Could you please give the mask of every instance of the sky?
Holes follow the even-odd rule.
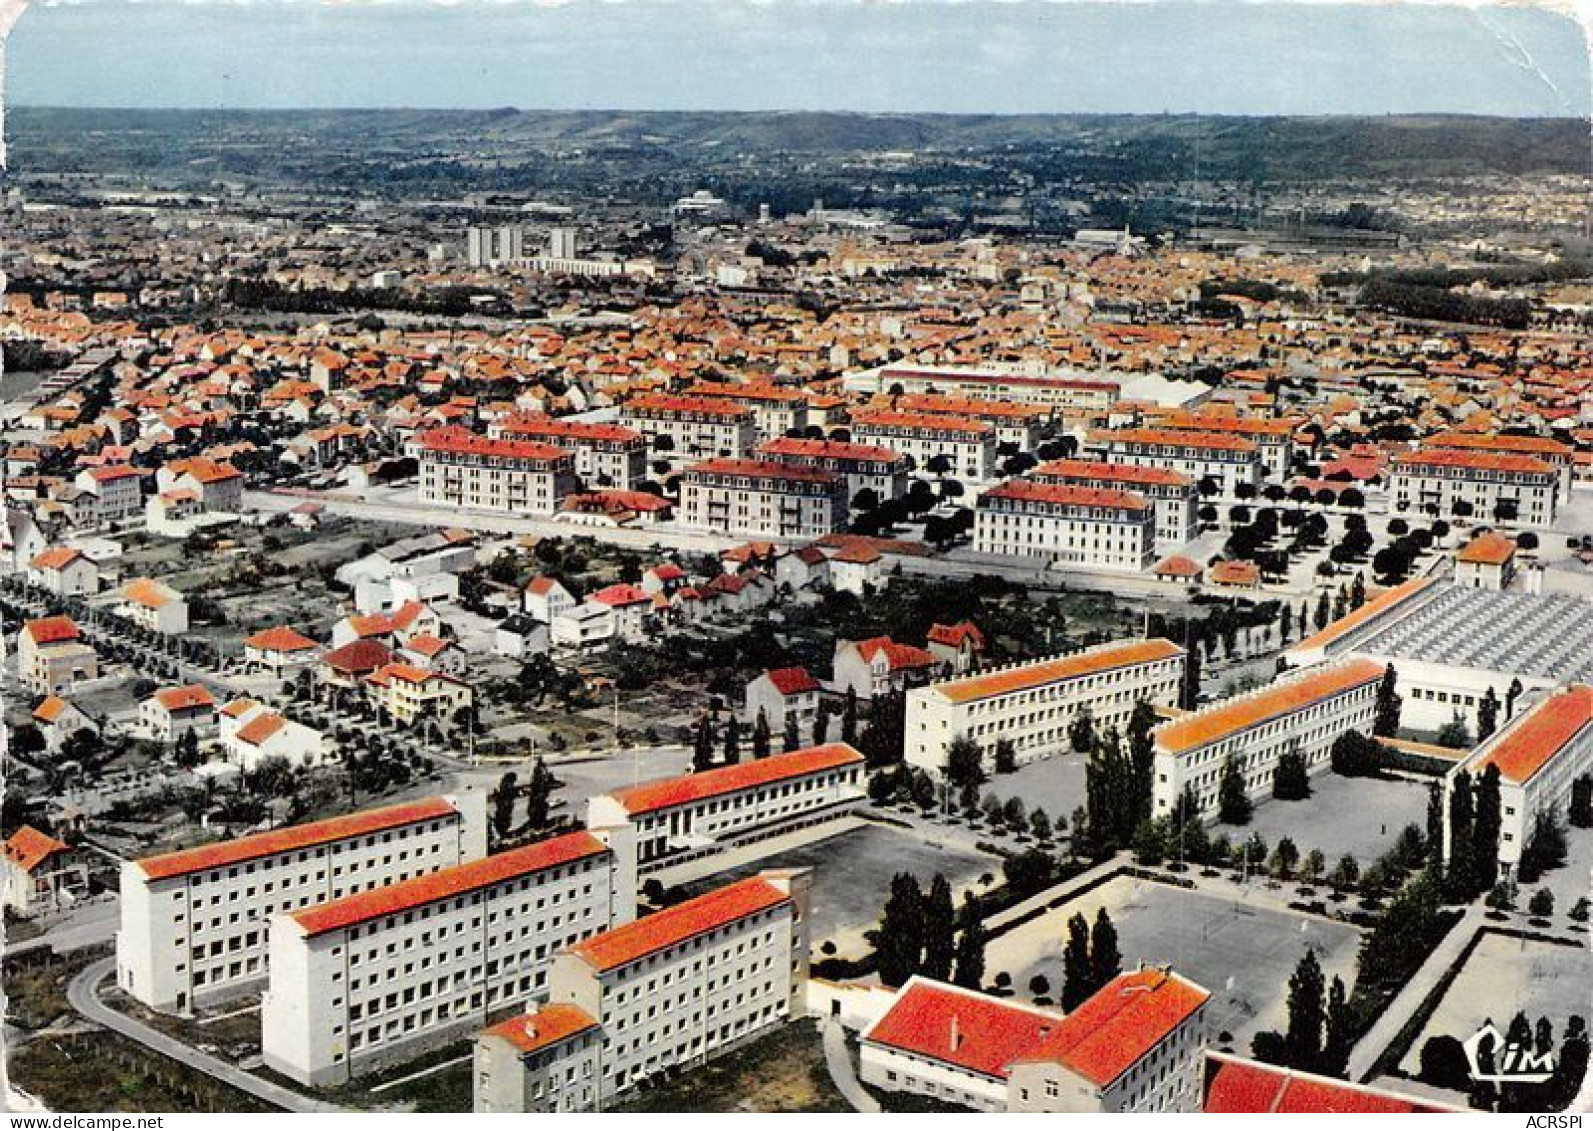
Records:
[[[1525,116],[1587,116],[1590,104],[1589,54],[1578,25],[1541,9],[1216,0],[1097,3],[1050,0],[600,0],[353,0],[34,0],[11,33],[5,68],[7,104],[119,107],[369,107],[714,110],[849,110],[862,112],[1340,114],[1436,112]]]

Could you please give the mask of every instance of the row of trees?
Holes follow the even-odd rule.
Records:
[[[899,987],[916,974],[972,989],[981,989],[985,966],[985,935],[975,901],[966,895],[960,911],[954,911],[949,881],[937,872],[926,894],[913,874],[904,872],[895,875],[878,927],[868,935],[873,944],[879,977],[886,986]]]
[[[1092,928],[1082,913],[1076,913],[1069,919],[1063,955],[1063,978],[1061,1001],[1064,1010],[1072,1011],[1121,973],[1122,959],[1116,930],[1106,909],[1102,907],[1098,911]]]
[[[1262,1031],[1252,1039],[1252,1052],[1259,1060],[1330,1076],[1344,1076],[1353,1046],[1355,1031],[1345,982],[1336,975],[1327,983],[1315,951],[1309,948],[1298,963],[1289,983],[1286,1032]]]

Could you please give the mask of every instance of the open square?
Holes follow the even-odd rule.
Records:
[[[1251,823],[1242,827],[1217,824],[1212,830],[1213,837],[1226,834],[1235,844],[1258,832],[1271,847],[1284,837],[1291,837],[1303,857],[1314,849],[1322,851],[1330,867],[1344,854],[1354,855],[1363,868],[1394,846],[1402,829],[1411,824],[1425,830],[1428,789],[1426,783],[1399,779],[1351,778],[1328,772],[1311,777],[1312,796],[1303,801],[1282,801],[1269,798],[1257,803]]]

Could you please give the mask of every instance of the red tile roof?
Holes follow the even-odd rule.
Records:
[[[386,645],[375,639],[359,639],[327,653],[322,659],[323,664],[337,671],[359,675],[368,674],[390,662],[392,653]]]
[[[356,894],[294,912],[292,917],[309,937],[363,923],[379,917],[411,909],[609,852],[603,843],[586,831],[578,831]]]
[[[471,432],[461,427],[445,427],[431,430],[421,434],[418,440],[424,451],[544,461],[553,461],[572,457],[565,449],[549,444],[537,442],[494,439]]]
[[[1593,726],[1593,686],[1580,684],[1548,697],[1511,725],[1488,745],[1483,756],[1475,765],[1474,776],[1490,765],[1498,766],[1502,779],[1521,785],[1534,776],[1560,751],[1564,749],[1581,733]]]
[[[720,475],[731,475],[763,480],[774,480],[828,484],[836,482],[836,477],[828,471],[819,468],[794,465],[770,460],[754,460],[727,458],[716,458],[692,465],[684,470],[683,477],[688,478],[703,474]]]
[[[1182,754],[1268,721],[1282,717],[1355,688],[1380,681],[1386,666],[1373,660],[1361,659],[1318,669],[1299,677],[1278,682],[1258,692],[1221,702],[1163,725],[1154,732],[1157,749],[1174,754]]]
[[[640,415],[686,413],[749,421],[754,417],[750,408],[725,399],[699,396],[681,396],[661,394],[652,394],[633,398],[624,405],[624,412]]]
[[[5,858],[25,872],[31,873],[53,855],[68,850],[68,845],[25,824],[5,841],[2,850]]]
[[[71,618],[64,616],[52,616],[28,622],[24,625],[24,631],[36,645],[79,640],[80,634]]]
[[[58,571],[80,559],[89,560],[79,550],[69,547],[54,547],[38,553],[29,563],[32,569]]]
[[[201,685],[191,685],[182,687],[161,689],[154,693],[154,697],[164,709],[170,712],[206,707],[215,708],[215,701],[208,689]]]
[[[1119,642],[1075,654],[971,676],[936,684],[935,690],[953,703],[962,703],[1021,691],[1048,684],[1141,664],[1171,660],[1183,655],[1183,649],[1167,640],[1159,639]]]
[[[1217,433],[1151,428],[1129,428],[1125,429],[1091,432],[1090,440],[1096,443],[1167,446],[1178,448],[1193,448],[1245,452],[1258,450],[1253,442],[1236,436]]]
[[[987,490],[978,498],[981,504],[987,499],[999,499],[1055,505],[1079,506],[1137,511],[1149,511],[1150,505],[1143,496],[1127,491],[1018,479],[1013,479]]]
[[[1055,1062],[1103,1089],[1112,1083],[1205,1004],[1210,996],[1204,989],[1172,973],[1158,969],[1147,969],[1119,975],[1072,1012],[1038,1045],[1020,1055],[1023,1062]]]
[[[569,949],[600,973],[609,972],[703,934],[789,902],[789,895],[762,877],[751,877],[579,942]]]
[[[765,674],[773,686],[784,696],[820,690],[822,685],[803,667],[797,666],[778,669],[770,669]]]
[[[1553,466],[1540,459],[1524,455],[1451,449],[1435,449],[1405,453],[1395,458],[1396,468],[1443,467],[1550,476],[1555,474]]]
[[[927,635],[928,642],[954,647],[959,647],[965,640],[970,641],[975,649],[983,649],[985,642],[982,632],[972,622],[960,622],[952,625],[933,624]]]
[[[1033,1048],[1062,1022],[1061,1015],[917,977],[906,985],[888,1011],[861,1034],[861,1040],[951,1065],[963,1070],[996,1079],[1006,1079],[1008,1065]]]
[[[434,797],[267,832],[143,859],[135,863],[149,880],[158,880],[241,863],[276,854],[310,848],[336,841],[397,828],[402,826],[457,815],[458,809],[444,797]]]
[[[1276,1066],[1224,1055],[1207,1053],[1207,1080],[1202,1110],[1209,1114],[1320,1114],[1441,1113],[1462,1110],[1447,1105]]]
[[[246,638],[243,642],[245,646],[265,651],[286,652],[304,651],[318,647],[317,643],[288,626],[276,626],[256,633]]]
[[[479,1037],[494,1037],[506,1041],[522,1054],[533,1053],[597,1028],[599,1023],[577,1006],[564,1003],[554,1003],[528,1014],[514,1017],[489,1027],[480,1033]]]
[[[857,642],[856,647],[865,661],[872,663],[876,656],[884,654],[890,672],[938,666],[942,661],[932,653],[923,648],[895,642],[889,637],[876,637]]]
[[[944,433],[955,433],[982,438],[995,432],[993,426],[986,421],[928,412],[901,412],[884,410],[880,411],[861,411],[851,414],[854,428],[860,430],[879,430],[889,433],[904,430],[917,430]]]
[[[1035,480],[1044,481],[1050,479],[1079,482],[1106,482],[1169,486],[1187,486],[1193,482],[1189,475],[1168,469],[1080,459],[1062,459],[1042,462],[1029,473]]]
[[[755,454],[776,457],[786,456],[825,460],[895,464],[903,462],[903,456],[888,447],[829,440],[781,437],[757,446]]]
[[[286,726],[286,720],[280,715],[269,712],[262,712],[236,731],[235,737],[238,741],[257,746],[261,744]]]
[[[577,441],[598,441],[616,443],[625,443],[644,440],[643,434],[633,429],[618,425],[579,421],[527,414],[516,414],[503,421],[497,428],[504,436],[536,436],[555,437]]]
[[[1515,555],[1517,547],[1513,540],[1493,532],[1482,532],[1475,537],[1457,553],[1457,561],[1471,564],[1502,565],[1506,563]]]
[[[739,764],[642,784],[613,792],[610,796],[633,816],[701,801],[862,762],[863,755],[847,743],[830,743]]]
[[[45,723],[54,723],[61,715],[69,705],[66,700],[51,694],[41,701],[32,712],[34,718]]]

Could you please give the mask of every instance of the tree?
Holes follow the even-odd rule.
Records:
[[[709,717],[705,713],[697,721],[693,744],[693,768],[697,773],[711,768],[714,763],[714,739],[712,723]]]
[[[1279,613],[1279,644],[1288,644],[1293,634],[1292,611],[1291,607],[1286,603],[1281,606]]]
[[[1016,771],[1017,767],[1016,748],[1012,740],[1007,737],[1002,737],[997,740],[994,750],[994,772],[998,774],[1008,774]]]
[[[1569,822],[1573,827],[1582,828],[1593,827],[1593,775],[1583,774],[1573,780],[1568,815]]]
[[[1351,609],[1359,609],[1365,604],[1366,594],[1365,580],[1363,573],[1357,572],[1352,581],[1350,592],[1349,603]]]
[[[787,710],[785,714],[782,738],[782,752],[788,753],[799,749],[801,745],[799,723],[796,712]]]
[[[821,706],[815,717],[813,733],[813,744],[822,746],[827,741],[830,713],[826,708]]]
[[[1497,728],[1500,702],[1491,685],[1486,691],[1479,703],[1477,736],[1479,742],[1492,735]]]
[[[726,720],[724,732],[724,762],[728,765],[739,763],[740,722],[732,712]]]
[[[947,748],[944,775],[951,784],[959,789],[971,784],[976,786],[988,780],[983,765],[983,752],[978,742],[966,734],[958,733]]]
[[[842,741],[850,745],[856,745],[858,734],[858,702],[855,689],[847,687],[842,715]]]
[[[1306,857],[1299,869],[1299,876],[1302,882],[1309,884],[1317,882],[1324,874],[1326,866],[1325,854],[1319,849],[1313,849]]]
[[[924,906],[924,949],[921,973],[925,976],[940,981],[946,981],[951,977],[955,950],[955,914],[950,886],[944,875],[937,873],[933,878]]]
[[[970,892],[965,898],[960,918],[962,923],[957,942],[953,983],[958,986],[976,990],[981,988],[985,965],[985,950],[986,936]]]
[[[1423,1044],[1420,1057],[1419,1079],[1423,1082],[1438,1087],[1464,1093],[1469,1092],[1474,1085],[1468,1060],[1461,1042],[1455,1037],[1444,1035],[1430,1038]]]
[[[1551,916],[1554,912],[1555,902],[1553,894],[1548,888],[1539,888],[1531,897],[1528,907],[1529,914],[1535,917],[1544,918]]]
[[[771,743],[772,737],[770,728],[764,708],[760,706],[754,725],[752,735],[752,754],[754,759],[760,760],[768,757],[771,752]]]
[[[1275,767],[1273,786],[1273,796],[1278,799],[1287,800],[1303,800],[1309,797],[1311,792],[1305,758],[1303,754],[1297,751],[1290,751],[1281,755]]]
[[[1015,795],[1006,801],[1003,807],[1003,819],[1006,826],[1016,834],[1021,834],[1027,822],[1027,814],[1026,807],[1020,797]]]
[[[1231,756],[1225,761],[1219,787],[1219,819],[1222,823],[1236,825],[1248,824],[1252,817],[1253,807],[1247,793],[1243,774],[1236,760]]]
[[[197,766],[202,760],[199,747],[197,732],[191,728],[182,732],[177,741],[175,752],[175,759],[180,768],[191,769]]]
[[[1454,749],[1463,749],[1471,745],[1471,736],[1463,717],[1457,710],[1445,724],[1441,727],[1436,736],[1436,744]]]
[[[1557,810],[1540,810],[1535,816],[1533,825],[1523,848],[1517,872],[1517,880],[1522,883],[1533,883],[1546,871],[1564,865],[1567,850],[1565,834]]]
[[[1396,693],[1397,675],[1394,665],[1387,665],[1378,688],[1374,713],[1373,735],[1379,737],[1394,737],[1399,731],[1402,703],[1402,698]]]
[[[1491,889],[1498,878],[1500,842],[1502,823],[1500,770],[1497,765],[1490,762],[1475,785],[1473,840],[1471,858],[1474,871],[1474,891],[1480,893]]]
[[[551,799],[555,783],[552,775],[539,755],[534,761],[529,781],[525,791],[526,799],[526,825],[532,829],[538,830],[548,827],[551,815]]]
[[[1136,703],[1127,726],[1128,753],[1132,777],[1134,816],[1140,818],[1149,816],[1153,810],[1154,744],[1152,733],[1158,721],[1154,707],[1147,701],[1142,700]]]
[[[1030,816],[1030,826],[1031,834],[1039,845],[1048,845],[1052,842],[1054,834],[1051,821],[1043,808],[1037,807]]]
[[[923,955],[926,918],[923,894],[916,879],[909,873],[901,872],[894,877],[891,884],[891,893],[885,905],[874,942],[880,979],[888,986],[899,987],[920,970]]]
[[[1524,689],[1519,678],[1514,678],[1507,690],[1504,715],[1507,719],[1514,717],[1517,702]]]
[[[1326,1019],[1324,1000],[1324,976],[1314,951],[1308,949],[1290,978],[1287,1003],[1288,1017],[1284,1046],[1288,1065],[1303,1071],[1315,1071],[1322,1061],[1323,1035]]]
[[[1349,730],[1338,736],[1330,749],[1330,764],[1333,771],[1342,776],[1368,776],[1376,774],[1381,768],[1381,747],[1379,743],[1355,730]]]
[[[1477,870],[1473,855],[1475,842],[1475,798],[1470,772],[1460,769],[1452,779],[1449,800],[1449,852],[1444,877],[1444,892],[1449,899],[1459,902],[1468,901],[1477,893]]]
[[[1279,841],[1273,852],[1271,860],[1271,870],[1278,879],[1287,879],[1294,871],[1299,861],[1299,852],[1291,838],[1283,837]]]
[[[513,815],[517,793],[517,775],[512,770],[502,775],[498,785],[492,795],[493,806],[492,823],[494,833],[501,840],[507,837],[512,829]]]
[[[1313,625],[1319,631],[1326,628],[1330,621],[1330,597],[1325,589],[1319,595],[1313,619]]]
[[[1179,691],[1178,707],[1185,711],[1191,711],[1198,707],[1200,699],[1201,663],[1197,649],[1190,647],[1187,638],[1185,645],[1187,650],[1182,678]]]
[[[1337,863],[1329,879],[1330,884],[1338,889],[1345,889],[1352,888],[1358,883],[1360,876],[1360,870],[1355,857],[1350,854],[1345,854]]]
[[[1076,1008],[1091,995],[1093,968],[1091,963],[1089,925],[1082,913],[1076,913],[1068,920],[1063,959],[1063,984],[1061,1002],[1064,1010],[1070,1012]]]
[[[1090,754],[1095,748],[1096,739],[1092,712],[1087,706],[1079,710],[1069,724],[1068,729],[1069,740],[1074,753]]]
[[[1091,932],[1090,948],[1091,992],[1096,992],[1105,986],[1121,972],[1122,960],[1116,929],[1105,907],[1098,910]]]

